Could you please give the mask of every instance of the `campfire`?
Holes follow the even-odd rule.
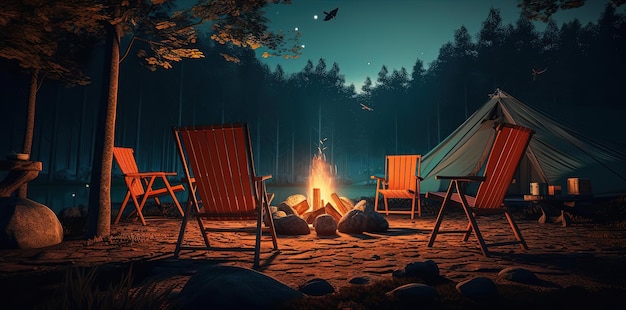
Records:
[[[335,192],[334,180],[335,170],[326,160],[321,143],[318,149],[318,153],[313,156],[308,183],[307,195],[301,199],[297,198],[302,196],[296,195],[292,198],[300,200],[288,202],[298,214],[304,218],[311,225],[316,217],[322,214],[329,214],[338,222],[344,214],[354,207],[352,202],[338,196]]]
[[[326,162],[325,156],[320,148],[312,160],[308,188],[309,205],[312,206],[311,211],[319,208],[323,206],[325,201],[328,202],[331,200],[331,194],[334,193],[334,179],[332,166]]]
[[[277,233],[292,235],[306,234],[310,233],[309,225],[313,225],[318,235],[333,235],[338,230],[344,233],[361,233],[365,231],[387,231],[389,222],[372,209],[368,211],[366,207],[366,201],[362,200],[356,203],[345,197],[340,197],[335,193],[334,182],[334,169],[327,161],[320,146],[317,153],[312,160],[306,196],[302,194],[295,194],[290,196],[277,207],[276,214],[273,218]],[[350,216],[343,216],[350,213]]]

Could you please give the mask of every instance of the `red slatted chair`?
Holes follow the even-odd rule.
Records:
[[[245,250],[254,251],[254,268],[258,268],[259,264],[263,214],[270,214],[269,205],[273,196],[266,192],[265,182],[271,175],[259,176],[255,174],[248,124],[225,124],[221,125],[190,127],[176,127],[173,131],[187,182],[191,188],[189,202],[182,222],[174,256],[178,257],[180,250],[238,251]],[[218,231],[224,232],[233,231],[250,230],[257,234],[254,247],[244,245],[232,246],[221,245],[211,246],[208,233]],[[196,217],[204,242],[204,246],[193,246],[183,245],[188,220],[193,207],[197,210]],[[278,250],[276,234],[271,216],[267,216],[268,224],[274,250]],[[236,221],[242,225],[219,225],[224,221]],[[244,224],[255,221],[255,227]],[[213,226],[209,227],[210,222]]]
[[[508,124],[500,124],[497,129],[497,134],[492,146],[484,171],[484,176],[436,176],[437,179],[450,180],[447,192],[427,192],[426,198],[443,199],[442,205],[428,243],[428,247],[432,247],[438,234],[447,233],[464,233],[463,241],[467,241],[470,235],[474,231],[483,255],[489,256],[488,247],[515,244],[519,244],[522,249],[529,249],[518,228],[504,204],[504,198],[513,178],[514,174],[534,132],[533,130],[521,126]],[[504,214],[513,232],[515,239],[514,241],[486,244],[477,224],[476,217],[482,215],[494,215],[496,214]],[[467,230],[456,230],[441,231],[440,227],[447,207],[453,204],[460,205],[464,210],[468,220]],[[465,187],[472,182],[481,182],[479,186],[475,197],[465,195]]]
[[[174,193],[185,190],[182,184],[172,186],[166,177],[171,176],[175,176],[176,172],[139,172],[132,148],[118,147],[114,147],[113,153],[116,161],[122,172],[128,190],[115,219],[114,224],[118,223],[129,200],[132,200],[135,207],[135,210],[129,214],[129,217],[136,213],[143,225],[147,225],[142,211],[148,199],[153,199],[163,213],[160,201],[158,197],[170,194],[182,217],[183,211]],[[165,187],[155,187],[155,181],[161,180]]]
[[[412,219],[414,219],[416,200],[418,217],[421,217],[420,183],[422,179],[420,175],[421,167],[421,155],[387,155],[385,165],[385,177],[375,176],[370,177],[377,180],[375,203],[374,209],[379,212],[378,208],[379,194],[383,196],[386,215],[393,214],[410,214]],[[407,199],[411,200],[411,211],[401,210],[389,210],[388,203],[388,199]]]

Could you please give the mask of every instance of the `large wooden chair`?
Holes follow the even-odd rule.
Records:
[[[272,196],[267,193],[264,180],[271,179],[271,175],[257,176],[254,167],[248,124],[225,124],[220,125],[193,127],[175,127],[173,131],[187,182],[191,189],[189,202],[182,223],[174,255],[177,258],[181,250],[238,251],[247,250],[254,251],[254,268],[259,267],[260,248],[262,229],[263,214],[270,215],[269,206]],[[250,230],[256,233],[256,237],[254,247],[243,244],[236,246],[219,245],[211,246],[208,233],[219,231],[224,232]],[[189,246],[183,245],[186,228],[192,210],[197,210],[196,217],[205,246]],[[277,239],[272,216],[266,216],[274,251],[278,250]],[[253,221],[257,225],[253,227],[245,224]],[[225,226],[223,221],[237,221]]]
[[[385,176],[371,176],[371,178],[377,180],[375,203],[374,209],[380,212],[378,208],[379,194],[383,196],[386,215],[393,214],[410,214],[412,219],[414,219],[415,209],[415,205],[417,201],[417,209],[418,217],[421,217],[420,183],[422,179],[420,175],[421,167],[421,155],[387,155],[385,165]],[[388,199],[407,199],[411,200],[411,210],[389,210]]]
[[[129,200],[132,200],[136,209],[130,213],[129,217],[135,214],[138,216],[143,225],[147,225],[142,211],[148,199],[153,199],[159,208],[163,211],[159,197],[169,194],[183,217],[183,211],[174,193],[185,190],[182,184],[175,185],[171,185],[167,178],[169,176],[175,176],[176,172],[139,172],[132,148],[120,147],[114,147],[113,153],[116,161],[123,175],[128,190],[115,219],[114,224],[118,223]],[[156,180],[161,180],[163,184],[155,184]]]
[[[535,133],[532,129],[510,124],[501,124],[496,127],[497,133],[484,168],[484,176],[435,176],[439,180],[451,180],[447,192],[426,192],[426,198],[443,199],[442,205],[428,243],[428,247],[432,247],[438,234],[447,233],[463,233],[463,241],[467,241],[473,230],[483,255],[489,256],[488,247],[515,244],[519,244],[522,249],[529,249],[520,231],[504,203],[504,199],[520,161],[528,146],[531,136]],[[487,244],[484,239],[479,229],[476,217],[486,215],[496,215],[504,214],[514,234],[515,240],[511,241]],[[452,230],[442,231],[440,228],[447,208],[454,204],[462,206],[469,224],[465,230]],[[474,197],[466,195],[465,189],[471,182],[481,182]]]

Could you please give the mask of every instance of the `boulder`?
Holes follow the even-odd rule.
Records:
[[[254,270],[235,266],[214,265],[202,268],[190,278],[175,299],[176,309],[273,309],[290,300],[303,297],[303,294],[274,278]]]
[[[363,233],[367,219],[363,212],[357,209],[352,209],[342,217],[338,224],[338,230],[343,233],[352,234],[358,234]]]
[[[386,293],[387,296],[391,298],[410,305],[414,308],[416,304],[420,304],[418,308],[429,308],[434,305],[438,305],[440,301],[440,297],[436,289],[428,285],[419,283],[409,283],[396,288]]]
[[[539,282],[539,280],[536,275],[532,271],[519,267],[509,267],[500,271],[498,274],[499,277],[511,281],[526,284],[535,284]]]
[[[275,230],[277,234],[290,235],[306,235],[310,233],[310,229],[307,222],[302,218],[294,214],[281,217],[274,217],[274,224]]]
[[[336,221],[331,215],[327,214],[320,214],[315,220],[314,227],[317,235],[323,236],[327,236],[336,235],[337,225]]]
[[[58,244],[63,241],[63,228],[55,213],[51,209],[44,205],[26,198],[20,198],[4,197],[0,199],[0,248],[18,248],[22,249],[41,248]]]
[[[336,292],[334,288],[328,281],[319,278],[315,278],[306,282],[305,284],[301,286],[299,290],[303,293],[310,296],[322,296]]]
[[[404,275],[410,277],[419,277],[431,281],[440,278],[440,271],[438,267],[437,263],[432,260],[423,261],[410,263],[405,266],[405,271]]]
[[[277,211],[281,211],[285,212],[286,215],[294,214],[298,215],[296,211],[288,204],[284,202],[282,202],[276,207]]]
[[[490,279],[486,277],[477,277],[458,283],[456,286],[457,291],[463,295],[475,300],[485,301],[490,300],[495,300],[499,298],[499,296],[496,284]]]
[[[385,217],[381,214],[377,212],[373,211],[373,207],[372,209],[364,209],[367,210],[363,213],[366,218],[365,224],[364,231],[369,232],[386,232],[389,228],[389,223]]]

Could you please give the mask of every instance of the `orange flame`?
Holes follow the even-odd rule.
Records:
[[[323,207],[326,203],[331,201],[330,195],[334,192],[334,186],[332,168],[325,160],[325,155],[320,152],[313,157],[310,175],[309,178],[308,195],[311,208],[316,204],[313,201],[313,189],[316,188],[320,189],[321,198],[322,202],[321,207]]]

